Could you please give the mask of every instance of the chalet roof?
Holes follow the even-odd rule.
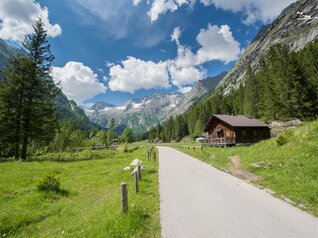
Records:
[[[234,116],[232,115],[214,115],[211,119],[206,128],[206,131],[210,125],[213,118],[216,118],[224,122],[233,127],[270,127],[265,123],[260,121],[254,118],[249,117],[241,115]]]

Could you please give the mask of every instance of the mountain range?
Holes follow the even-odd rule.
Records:
[[[221,91],[225,94],[229,94],[233,90],[237,89],[239,85],[244,84],[245,74],[250,66],[253,72],[258,70],[261,58],[267,51],[269,47],[277,43],[282,43],[286,44],[296,51],[303,48],[309,43],[318,38],[318,7],[317,0],[302,0],[292,4],[282,12],[279,16],[273,23],[263,26],[229,72],[224,72],[217,76],[200,81],[187,93],[156,94],[139,99],[133,99],[120,106],[113,105],[106,102],[97,102],[92,107],[81,109],[75,102],[68,100],[66,96],[61,91],[59,96],[55,99],[62,119],[67,118],[73,120],[81,128],[85,128],[93,124],[97,124],[102,127],[106,128],[110,119],[114,118],[117,125],[117,132],[121,133],[125,127],[129,127],[133,129],[135,133],[142,134],[158,123],[166,120],[170,117],[185,113],[193,104],[215,92]],[[0,40],[0,69],[3,68],[8,57],[16,51],[14,47],[7,45],[4,41]]]
[[[184,94],[180,93],[164,94],[156,94],[139,99],[133,99],[120,106],[116,106],[105,102],[98,102],[85,110],[86,115],[95,123],[100,125],[103,127],[107,127],[109,121],[113,118],[115,119],[117,125],[121,128],[129,127],[133,129],[135,133],[142,134],[159,122],[163,121],[171,116],[175,116],[184,113],[195,102],[218,85],[221,80],[226,74],[226,72],[224,72],[215,77],[211,77],[200,81],[194,86],[190,92]]]

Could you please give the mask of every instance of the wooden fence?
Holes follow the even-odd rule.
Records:
[[[72,152],[77,152],[85,150],[117,150],[117,146],[95,146],[91,147],[80,147],[72,148]]]

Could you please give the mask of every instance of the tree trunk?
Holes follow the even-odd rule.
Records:
[[[26,120],[24,124],[24,131],[22,145],[22,152],[21,159],[24,161],[28,160],[27,159],[27,150],[29,137],[30,125],[30,120],[29,116],[31,115],[26,115]]]
[[[28,132],[26,132],[26,133],[23,137],[22,152],[21,159],[24,161],[28,160],[27,159],[27,155],[28,139]]]
[[[20,97],[18,110],[18,114],[16,120],[16,131],[15,148],[15,159],[18,160],[19,160],[20,156],[20,141],[21,123],[21,115],[22,105],[23,99],[24,87],[23,85],[20,93]]]
[[[16,142],[15,147],[15,159],[18,160],[19,160],[20,155],[19,152],[19,142]]]

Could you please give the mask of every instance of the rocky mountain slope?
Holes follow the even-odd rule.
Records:
[[[225,76],[226,76],[227,72],[222,72],[222,73],[214,77],[210,77],[204,80],[199,81],[192,89],[189,93],[185,94],[181,101],[168,113],[166,117],[174,116],[182,114],[187,111],[192,104],[201,98],[206,94],[216,87]]]
[[[111,105],[101,102],[96,103],[93,107],[85,110],[86,115],[95,123],[107,128],[108,123],[110,119],[114,118],[117,126],[123,127],[128,127],[133,129],[135,133],[143,133],[147,131],[150,127],[159,122],[168,114],[170,110],[176,106],[181,100],[183,98],[183,94],[157,94],[139,99],[131,100],[124,104],[120,106],[115,106]],[[105,105],[104,107],[100,107],[101,105]]]
[[[66,96],[60,90],[60,92],[56,99],[56,102],[58,110],[58,114],[61,120],[66,119],[68,119],[75,123],[76,126],[81,129],[85,129],[97,126],[92,123],[91,123],[87,116],[85,115],[84,110],[77,106],[77,104],[73,101],[68,100]],[[4,68],[7,61],[9,57],[19,50],[18,49],[14,47],[9,45],[4,41],[0,38],[0,70]]]
[[[94,122],[106,128],[110,119],[114,118],[118,126],[122,128],[129,127],[133,129],[135,133],[143,133],[150,129],[154,125],[169,117],[184,113],[192,104],[212,89],[215,88],[220,81],[227,73],[223,73],[215,77],[212,77],[198,82],[189,93],[183,94],[179,93],[169,94],[157,94],[139,99],[131,100],[124,104],[118,107],[108,103],[102,102],[98,102],[91,107],[85,110],[86,115]]]
[[[309,43],[318,38],[318,0],[301,0],[291,5],[283,11],[277,19],[271,24],[264,26],[260,29],[259,33],[251,43],[230,71],[219,84],[218,89],[222,90],[226,95],[228,93],[233,89],[237,88],[244,80],[244,76],[250,64],[253,71],[257,71],[260,59],[264,53],[268,50],[270,46],[279,43],[287,44],[291,49],[296,51],[301,49]]]
[[[1,38],[0,41],[0,69],[3,69],[5,66],[7,60],[10,56],[16,52],[17,52],[17,49],[7,44]]]

